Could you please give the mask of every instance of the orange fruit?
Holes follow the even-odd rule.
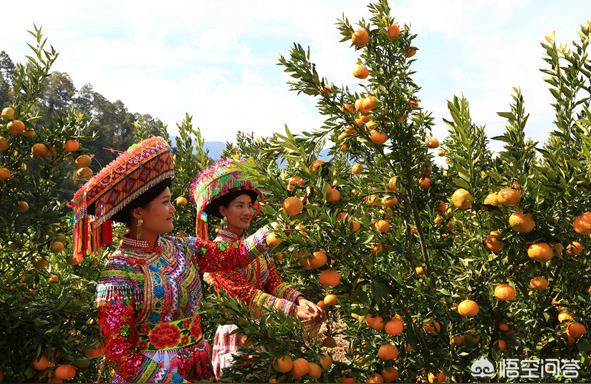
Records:
[[[450,344],[456,346],[460,346],[464,344],[464,336],[462,335],[455,335],[451,338],[450,343]]]
[[[271,232],[273,233],[268,234],[266,238],[266,243],[271,247],[275,247],[279,245],[282,241],[275,232]]]
[[[381,233],[387,233],[390,229],[390,224],[385,220],[378,220],[374,225],[377,231],[378,231]]]
[[[549,261],[554,255],[552,247],[548,244],[543,242],[534,243],[529,246],[527,252],[529,258],[535,261],[544,262]]]
[[[400,34],[400,30],[399,26],[395,24],[392,24],[388,26],[387,30],[389,39],[396,39]]]
[[[352,174],[360,174],[363,170],[363,166],[359,164],[356,164],[352,166]]]
[[[337,305],[337,296],[330,293],[324,297],[324,301],[323,302],[325,306],[330,307]]]
[[[538,276],[531,279],[529,285],[532,289],[540,290],[544,290],[548,288],[548,281],[545,277],[541,276]]]
[[[291,373],[294,378],[298,378],[308,374],[309,370],[309,364],[307,360],[303,358],[299,358],[293,361],[293,367]]]
[[[30,207],[29,208],[29,204],[25,201],[18,201],[17,205],[18,207],[19,212],[24,213],[28,211]]]
[[[414,56],[416,53],[416,49],[412,47],[411,47],[407,49],[404,54],[406,58],[410,58]]]
[[[364,79],[368,77],[369,73],[368,68],[363,65],[357,65],[353,71],[354,78],[355,77],[360,79]]]
[[[388,188],[392,191],[397,191],[397,178],[395,177],[391,177],[388,181]]]
[[[59,282],[60,278],[58,275],[53,274],[52,273],[48,279],[48,284],[52,284],[58,282]]]
[[[3,108],[1,113],[1,117],[8,120],[14,120],[15,116],[15,110],[11,107],[6,107],[4,108]]]
[[[507,323],[503,322],[499,323],[498,326],[499,330],[505,332],[509,330],[509,325]]]
[[[340,282],[340,275],[336,270],[332,269],[328,269],[323,271],[322,271],[319,276],[319,281],[321,285],[325,286],[329,286],[333,287],[337,286]]]
[[[384,380],[384,382],[392,382],[398,379],[399,375],[399,374],[398,370],[394,367],[388,367],[390,368],[385,368],[381,373]]]
[[[442,370],[439,370],[439,372],[437,375],[431,372],[429,373],[427,378],[429,383],[433,384],[434,383],[443,383],[446,381],[446,377]]]
[[[464,210],[472,207],[473,200],[472,196],[468,190],[460,188],[453,193],[451,198],[452,202],[456,208]]]
[[[446,156],[446,153],[444,149],[440,148],[438,151],[438,156],[442,157]]]
[[[463,301],[458,305],[457,310],[460,315],[466,317],[472,317],[477,315],[479,311],[479,307],[477,303],[472,300],[468,299]]]
[[[384,383],[383,377],[378,373],[375,373],[367,379],[366,383],[369,384],[377,384]]]
[[[484,206],[485,205],[497,206],[499,203],[498,204],[497,194],[495,193],[491,193],[487,195],[483,202]]]
[[[54,374],[55,378],[63,380],[71,380],[75,377],[76,373],[76,367],[70,364],[64,364],[56,367]]]
[[[497,253],[503,250],[504,246],[504,245],[503,241],[492,235],[487,235],[484,244],[485,242],[485,247],[490,251],[494,253]]]
[[[51,248],[52,252],[58,253],[63,251],[64,249],[64,245],[62,242],[58,241],[54,241],[51,245]]]
[[[341,198],[341,194],[338,190],[333,188],[330,186],[328,186],[326,193],[326,198],[327,202],[331,203],[332,202],[336,202],[340,200]]]
[[[341,112],[343,112],[347,111],[351,113],[355,111],[355,106],[349,103],[345,103],[344,105],[340,107]]]
[[[332,359],[330,355],[324,354],[326,355],[323,355],[319,362],[323,372],[328,370],[331,367],[332,363]]]
[[[362,111],[366,111],[365,113],[369,112],[374,109],[378,106],[378,101],[376,97],[372,95],[364,98],[361,105]]]
[[[369,40],[369,35],[368,31],[362,28],[355,30],[352,34],[352,43],[357,49],[365,47],[368,44]]]
[[[322,373],[322,369],[319,364],[313,363],[314,362],[309,362],[308,365],[309,365],[308,374],[311,378],[316,379],[316,380],[320,378]]]
[[[64,146],[64,150],[68,152],[72,152],[77,151],[79,150],[80,146],[77,140],[75,139],[69,139],[65,142]]]
[[[503,283],[496,286],[494,291],[494,295],[498,300],[505,301],[510,301],[514,300],[516,296],[516,292],[514,288],[510,285],[505,283]]]
[[[273,366],[275,370],[276,371],[280,373],[287,373],[291,371],[293,367],[293,362],[290,356],[286,355],[285,356],[281,356],[275,359],[274,362]]]
[[[7,125],[7,129],[8,129],[10,134],[15,135],[22,133],[25,131],[25,125],[22,121],[18,120],[12,120],[14,121],[10,121]]]
[[[286,213],[290,216],[295,216],[301,213],[303,209],[303,204],[301,200],[297,197],[293,196],[286,198],[283,203],[283,208]]]
[[[433,149],[439,147],[440,144],[437,138],[431,137],[431,138],[427,140],[426,145],[428,148]]]
[[[441,329],[441,325],[440,324],[437,320],[432,320],[434,321],[424,321],[423,324],[423,330],[428,334],[432,336],[436,336],[440,333]]]
[[[48,261],[45,259],[41,257],[42,258],[38,258],[34,263],[34,267],[37,269],[44,269],[48,267],[49,265]]]
[[[5,138],[1,136],[0,137],[0,152],[3,152],[7,151],[10,145],[9,141]]]
[[[380,131],[374,129],[370,131],[370,140],[374,143],[380,145],[384,144],[388,139],[388,135]]]
[[[447,209],[447,205],[444,201],[440,200],[439,200],[436,205],[435,208],[436,211],[443,214],[446,210]]]
[[[581,243],[577,241],[573,241],[571,244],[567,245],[566,250],[567,255],[575,255],[579,254],[583,251],[583,247]]]
[[[12,176],[12,172],[6,168],[2,167],[0,167],[0,181],[4,181],[10,179]]]
[[[384,327],[384,332],[385,332],[389,335],[400,335],[404,329],[404,321],[399,317],[393,317],[392,319],[388,320],[388,321]]]
[[[318,160],[313,161],[309,168],[312,173],[315,173],[317,169],[325,163],[323,160],[318,159]]]
[[[32,146],[31,151],[32,155],[35,157],[44,157],[50,154],[48,147],[45,144],[41,143],[37,143]]]
[[[384,321],[382,317],[378,315],[373,314],[369,314],[365,316],[365,321],[367,326],[372,329],[377,330],[382,330],[384,327]]]
[[[586,333],[586,328],[583,324],[576,322],[571,322],[567,327],[566,331],[567,335],[575,339],[576,339],[580,337],[584,334]]]
[[[184,196],[180,196],[176,198],[175,202],[177,206],[186,206],[188,204],[188,200]]]
[[[326,264],[327,262],[327,256],[325,251],[321,250],[313,253],[312,256],[304,260],[301,264],[304,269],[313,269],[318,268]]]
[[[507,349],[507,344],[505,340],[501,339],[499,339],[496,344],[499,349],[499,350],[504,351]]]
[[[92,177],[93,173],[92,169],[88,167],[83,167],[85,168],[79,168],[76,172],[76,174],[77,178],[82,179],[90,179],[88,178]]]
[[[33,129],[27,129],[21,134],[28,138],[32,138],[36,136],[36,131]]]
[[[424,177],[426,178],[420,178],[419,181],[419,185],[421,188],[426,190],[430,188],[431,184],[431,179],[428,177]]]
[[[517,212],[512,214],[509,218],[509,224],[514,231],[521,233],[527,233],[532,231],[535,226],[535,222],[532,214],[526,214],[522,212]]]
[[[288,184],[287,189],[288,191],[292,191],[294,190],[296,186],[303,186],[305,182],[306,181],[302,178],[298,176],[293,176],[288,179]]]
[[[373,254],[377,254],[381,249],[382,251],[383,246],[380,244],[375,244],[370,251]]]
[[[47,368],[51,366],[51,363],[44,354],[37,359],[36,358],[33,362],[33,367],[35,370],[42,371],[46,370]]]
[[[92,158],[88,155],[79,155],[75,160],[75,164],[77,168],[81,168],[90,167],[92,160]]]
[[[352,230],[353,232],[357,232],[360,228],[360,222],[356,220],[352,219],[354,220],[351,220]]]
[[[399,351],[396,345],[387,343],[389,344],[382,344],[378,350],[378,358],[385,361],[395,360],[398,357]]]
[[[572,226],[575,231],[580,234],[587,235],[591,234],[591,211],[582,213],[581,215],[575,217],[573,220]]]
[[[573,316],[569,313],[565,311],[560,311],[557,317],[559,322],[561,323],[567,321],[569,321],[573,319]]]
[[[103,346],[99,344],[100,345],[94,346],[96,347],[87,348],[84,352],[85,355],[90,359],[95,359],[102,356],[104,351],[103,350]]]
[[[511,188],[504,188],[499,191],[496,195],[497,200],[498,204],[504,205],[505,206],[514,207],[518,205],[520,201],[521,197],[521,191]]]

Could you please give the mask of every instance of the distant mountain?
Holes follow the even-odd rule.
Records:
[[[222,151],[225,148],[226,144],[225,142],[215,141],[206,141],[204,144],[204,148],[209,151],[209,156],[214,160],[218,160]],[[326,161],[330,160],[328,153],[328,148],[321,151],[319,158]],[[176,136],[170,136],[170,141],[172,146],[175,147],[176,145]]]

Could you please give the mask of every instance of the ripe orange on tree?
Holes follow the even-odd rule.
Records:
[[[353,71],[354,78],[355,77],[360,79],[364,79],[368,77],[369,73],[368,69],[364,65],[358,64]]]
[[[303,209],[303,204],[299,197],[291,196],[285,199],[283,203],[283,208],[286,213],[290,216],[295,216],[301,213]]]
[[[534,243],[529,246],[527,252],[529,258],[535,261],[544,262],[548,261],[553,258],[554,254],[552,247],[548,244],[543,242]]]
[[[469,191],[463,188],[459,188],[453,193],[451,198],[452,202],[456,208],[464,210],[467,209],[472,208],[473,198]]]
[[[497,194],[495,193],[489,193],[485,198],[483,202],[484,205],[496,206],[500,203],[498,203]]]
[[[375,229],[381,233],[385,233],[389,232],[390,228],[390,225],[388,221],[384,220],[378,220],[375,224]]]
[[[514,288],[510,285],[505,283],[503,283],[496,286],[494,291],[494,295],[498,300],[505,301],[510,301],[514,300],[516,296],[516,292]]]
[[[393,344],[388,343],[380,346],[378,350],[378,358],[385,361],[390,361],[394,360],[398,357],[399,353],[399,351],[397,347]]]
[[[374,129],[370,131],[370,140],[374,143],[380,145],[384,144],[388,139],[388,135],[380,131]]]
[[[389,368],[384,368],[384,369],[381,374],[384,380],[384,382],[392,382],[398,379],[399,375],[399,374],[398,370],[394,367],[387,367]]]
[[[88,167],[83,167],[85,168],[79,168],[76,172],[76,176],[80,179],[89,179],[91,176],[92,178],[93,173],[92,169]]]
[[[422,189],[426,190],[430,188],[431,184],[431,179],[428,177],[424,177],[419,179],[419,185]]]
[[[369,34],[367,30],[362,28],[355,30],[352,34],[352,43],[357,49],[365,47],[368,44],[369,40]]]
[[[334,287],[338,285],[340,282],[340,275],[336,270],[332,269],[328,269],[321,272],[319,277],[319,281],[321,285],[326,286],[330,286]]]
[[[287,373],[291,371],[293,367],[293,362],[290,356],[286,355],[278,357],[274,361],[273,366],[275,370],[276,371],[280,373]]]
[[[544,290],[548,288],[548,281],[545,277],[541,276],[536,276],[538,277],[533,277],[530,281],[529,286],[533,289],[540,290]]]
[[[384,382],[383,376],[378,373],[375,373],[368,378],[366,382],[368,384],[380,384]]]
[[[68,152],[73,152],[78,151],[80,147],[79,143],[76,139],[72,139],[72,138],[66,141],[64,145],[64,150]]]
[[[355,174],[360,174],[363,170],[363,166],[360,164],[356,164],[352,166],[352,173]]]
[[[293,377],[295,378],[299,378],[303,376],[308,374],[309,370],[309,364],[307,360],[303,358],[297,358],[297,359],[293,361],[293,367],[291,372]]]
[[[17,135],[24,132],[25,130],[25,124],[20,120],[12,120],[7,124],[7,128],[10,134],[15,135]]]
[[[55,372],[54,370],[54,375],[56,379],[67,380],[71,380],[76,376],[77,370],[75,366],[70,364],[64,364],[56,367]]]
[[[340,200],[341,198],[341,194],[338,190],[334,188],[329,185],[327,188],[326,194],[326,198],[327,202],[336,202]]]
[[[320,378],[322,374],[322,369],[320,365],[316,363],[312,362],[308,362],[309,369],[308,374],[312,379],[316,379],[316,380]]]
[[[51,245],[51,248],[52,252],[58,253],[63,251],[65,246],[64,245],[62,242],[58,241],[54,241]]]
[[[399,316],[395,316],[387,322],[386,323],[384,327],[385,334],[386,333],[390,335],[398,335],[402,334],[404,327],[404,321]]]
[[[338,300],[336,295],[334,294],[327,294],[323,300],[324,305],[327,306],[332,306],[336,305]]]
[[[580,254],[583,250],[583,246],[580,242],[576,241],[573,241],[573,242],[568,245],[567,244],[566,251],[567,255],[571,255],[569,256]]]
[[[399,37],[400,33],[400,29],[398,25],[396,24],[392,24],[388,26],[387,31],[389,39],[395,39]]]
[[[33,369],[41,371],[43,371],[50,367],[52,364],[45,355],[41,355],[41,356],[33,361]]]
[[[42,157],[49,156],[50,152],[48,148],[45,144],[41,143],[36,143],[32,146],[31,151],[32,155],[37,158]]]
[[[440,333],[441,329],[441,327],[440,323],[436,320],[431,321],[427,320],[423,322],[423,330],[428,334],[432,336],[436,336]]]
[[[521,191],[511,188],[502,188],[496,195],[497,203],[505,206],[514,207],[518,205],[521,199]]]
[[[77,168],[83,168],[90,167],[90,166],[92,162],[92,158],[88,155],[84,154],[77,157],[75,161],[75,164]]]
[[[9,106],[2,109],[1,116],[2,118],[10,120],[14,120],[15,116],[15,109]]]
[[[494,253],[497,253],[503,250],[504,246],[504,241],[500,240],[495,236],[489,234],[490,235],[487,235],[484,244],[485,242],[485,247],[490,251]]]
[[[477,303],[475,301],[468,299],[467,299],[459,303],[457,309],[458,313],[462,316],[467,317],[472,317],[477,315],[479,311],[479,307]]]
[[[275,232],[273,232],[266,236],[266,243],[271,247],[275,247],[279,245],[282,241]]]
[[[323,372],[327,371],[331,366],[332,364],[332,359],[330,355],[326,354],[324,354],[321,358],[319,362],[319,363],[322,368]]]
[[[385,327],[383,318],[379,315],[371,314],[369,314],[365,316],[365,322],[368,327],[372,329],[379,330],[381,330]]]
[[[323,160],[318,159],[314,161],[313,161],[309,168],[312,173],[315,173],[317,169],[325,163]]]
[[[572,226],[575,231],[580,234],[587,235],[591,234],[591,211],[582,213],[581,215],[576,216],[573,220]]]
[[[528,233],[532,231],[535,226],[535,222],[532,214],[526,214],[522,212],[515,212],[510,215],[509,220],[509,224],[512,229],[513,230],[520,233]]]
[[[7,151],[10,145],[9,141],[5,138],[1,136],[0,137],[0,152],[3,152]]]
[[[567,335],[575,339],[579,338],[580,337],[584,334],[586,333],[586,327],[582,324],[578,322],[572,322],[568,324],[566,331]]]
[[[432,137],[427,140],[426,145],[428,148],[433,149],[439,147],[440,144],[438,139],[433,137]]]

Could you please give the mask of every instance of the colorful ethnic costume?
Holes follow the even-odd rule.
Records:
[[[229,270],[209,274],[216,290],[223,289],[231,296],[236,298],[247,304],[256,315],[266,308],[273,308],[281,310],[288,314],[295,315],[297,305],[296,301],[301,293],[285,284],[278,275],[272,258],[266,251],[245,267],[239,267]],[[263,197],[261,192],[253,186],[251,182],[241,179],[241,173],[235,163],[230,160],[221,160],[199,174],[191,189],[191,194],[197,206],[197,216],[202,222],[197,224],[197,232],[200,237],[207,229],[205,212],[210,215],[220,215],[215,200],[229,193],[241,190],[253,192],[261,201]],[[241,335],[232,332],[236,330],[236,325],[223,325],[218,327],[215,337],[212,360],[215,376],[219,380],[223,369],[232,365],[233,354],[237,353],[240,343]],[[223,227],[214,241],[220,244],[230,244],[240,240],[238,235]]]
[[[115,370],[113,383],[137,382],[178,382],[211,378],[211,367],[208,342],[203,339],[197,307],[202,297],[199,271],[217,271],[247,264],[266,252],[265,237],[270,231],[265,227],[243,241],[227,244],[216,243],[193,237],[182,238],[160,237],[156,244],[125,237],[120,246],[111,256],[97,284],[97,300],[100,331],[103,339],[106,358]],[[75,254],[94,251],[111,243],[111,223],[109,219],[141,194],[166,178],[173,177],[173,154],[163,138],[150,138],[126,151],[89,181],[75,194],[72,204],[75,211]]]

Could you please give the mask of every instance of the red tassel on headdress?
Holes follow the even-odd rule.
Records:
[[[209,240],[208,233],[208,227],[207,222],[206,222],[199,218],[197,218],[196,221],[196,236],[204,240]]]

